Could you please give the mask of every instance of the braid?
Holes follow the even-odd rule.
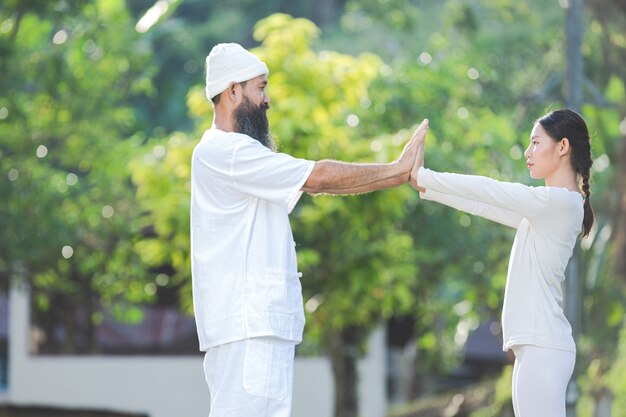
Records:
[[[581,174],[581,185],[582,191],[584,195],[584,204],[583,231],[582,233],[583,237],[588,235],[594,222],[595,216],[590,201],[590,197],[591,193],[589,183],[589,168],[586,172]]]
[[[578,145],[574,150],[572,157],[572,162],[575,170],[580,177],[580,187],[584,197],[584,206],[583,227],[582,236],[586,237],[589,233],[594,222],[595,216],[590,201],[590,197],[591,193],[589,184],[591,168],[593,164],[593,161],[591,157],[591,147],[587,130],[585,125],[584,134],[585,141],[577,141],[576,145]]]

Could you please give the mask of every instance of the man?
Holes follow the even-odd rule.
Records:
[[[204,369],[211,396],[210,417],[289,417],[291,410],[294,352],[295,345],[301,341],[304,323],[303,303],[294,243],[288,216],[303,192],[316,193],[349,194],[367,192],[399,185],[407,182],[416,158],[417,143],[426,133],[427,123],[421,124],[397,161],[386,164],[357,164],[326,160],[317,162],[299,159],[275,151],[266,116],[270,101],[266,91],[268,67],[238,44],[217,44],[207,57],[206,92],[214,107],[213,127],[207,130],[193,152],[191,188],[191,241],[194,308],[201,351],[206,351]]]

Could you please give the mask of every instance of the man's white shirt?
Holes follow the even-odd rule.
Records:
[[[314,162],[271,151],[256,140],[246,135],[211,128],[207,130],[193,152],[191,173],[191,244],[194,309],[201,351],[205,351],[211,347],[242,339],[261,336],[274,336],[297,343],[301,341],[304,324],[304,317],[300,279],[297,267],[295,245],[288,216],[301,196],[301,189],[314,167]]]

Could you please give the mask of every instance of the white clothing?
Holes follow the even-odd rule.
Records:
[[[504,351],[518,345],[533,345],[575,352],[576,348],[571,332],[571,327],[564,314],[562,285],[565,278],[565,270],[580,232],[583,216],[582,196],[578,193],[557,187],[531,187],[516,183],[501,182],[485,177],[435,172],[421,167],[418,174],[419,185],[427,190],[420,195],[425,199],[437,201],[457,209],[501,223],[517,229],[510,256],[502,315]]]
[[[516,357],[514,366],[512,382],[512,398],[515,417],[566,417],[565,401],[568,383],[573,373],[576,357],[575,353],[558,349],[544,348],[538,346],[523,345],[512,348]]]
[[[301,341],[304,324],[303,304],[294,242],[288,216],[302,193],[301,189],[314,167],[314,162],[271,151],[256,140],[246,135],[211,128],[207,130],[193,152],[191,167],[191,255],[194,309],[201,351],[214,346],[252,337],[273,336],[297,343]]]
[[[287,417],[291,416],[292,400],[293,374],[295,343],[268,337],[242,340],[210,348],[205,355],[204,366],[206,380],[209,388],[211,400],[209,417]]]
[[[209,54],[206,58],[206,85],[205,89],[207,97],[210,101],[215,96],[226,90],[231,82],[239,83],[250,80],[258,76],[269,74],[268,66],[255,55],[249,52],[237,43],[222,43],[214,46]]]

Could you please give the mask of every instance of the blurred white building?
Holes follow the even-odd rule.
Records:
[[[30,355],[29,350],[31,334],[28,291],[12,288],[5,303],[5,311],[0,310],[0,343],[2,343],[3,322],[8,358],[4,363],[0,354],[0,404],[106,410],[144,414],[150,417],[207,417],[209,408],[209,395],[204,379],[201,355],[179,356],[131,355],[127,356],[61,355]],[[293,417],[332,417],[333,403],[333,380],[329,361],[322,357],[297,357],[295,367]],[[384,329],[373,333],[369,346],[369,353],[359,364],[359,415],[365,417],[384,417],[387,406],[386,397],[386,354]]]

